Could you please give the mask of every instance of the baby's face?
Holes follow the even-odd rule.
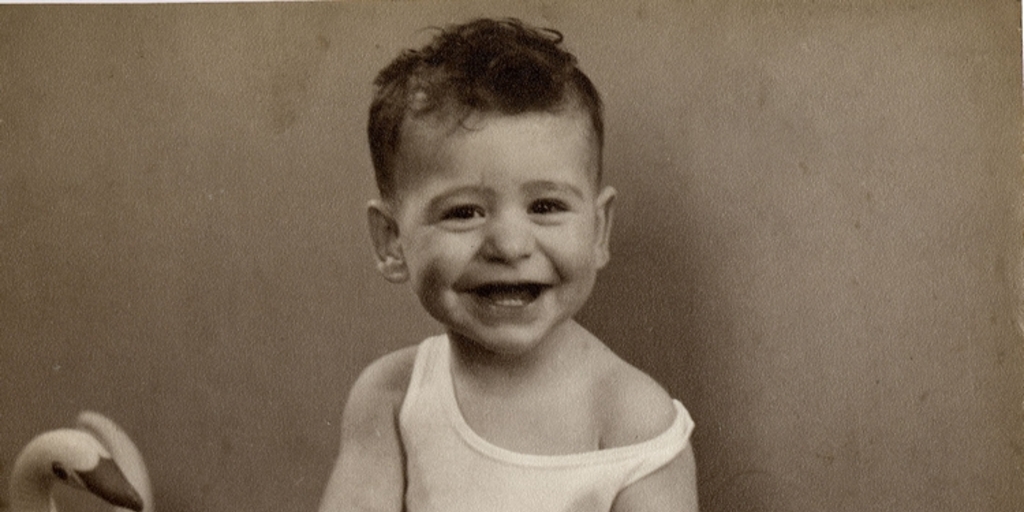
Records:
[[[390,214],[398,231],[394,241],[399,245],[409,279],[424,307],[454,335],[472,340],[488,350],[504,354],[520,354],[546,340],[581,308],[592,289],[597,272],[607,261],[613,190],[597,186],[598,154],[590,133],[588,117],[572,112],[563,114],[529,113],[515,116],[485,115],[470,117],[464,127],[451,131],[440,123],[407,123],[394,169],[398,180],[398,197]]]

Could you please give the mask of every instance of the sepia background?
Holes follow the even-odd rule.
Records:
[[[373,75],[401,49],[428,41],[427,27],[481,16],[513,16],[561,30],[607,103],[606,181],[620,190],[612,259],[580,320],[629,361],[657,378],[695,417],[700,499],[704,511],[1015,511],[1024,504],[1024,357],[1014,284],[1020,267],[1021,117],[1020,3],[1011,2],[624,1],[577,4],[566,1],[210,5],[0,6],[0,480],[6,481],[16,453],[37,432],[71,424],[82,409],[100,410],[126,427],[147,457],[159,510],[167,512],[315,510],[338,447],[340,410],[358,370],[380,355],[439,331],[406,288],[387,284],[374,270],[363,210],[374,191],[364,128]]]

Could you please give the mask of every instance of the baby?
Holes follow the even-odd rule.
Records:
[[[391,283],[410,283],[426,311],[445,326],[445,333],[383,357],[366,368],[352,388],[342,419],[341,450],[323,498],[320,511],[496,512],[501,511],[697,511],[694,456],[688,439],[694,426],[686,410],[647,375],[622,360],[573,319],[591,293],[598,270],[608,262],[615,190],[601,184],[603,129],[601,100],[591,81],[577,68],[575,58],[561,48],[559,32],[535,29],[515,20],[481,20],[446,28],[427,47],[402,54],[378,74],[368,131],[380,198],[369,203],[368,220],[379,271]]]

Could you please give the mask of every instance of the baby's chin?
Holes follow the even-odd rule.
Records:
[[[524,325],[497,325],[485,326],[477,324],[471,326],[461,325],[448,327],[448,332],[453,341],[465,347],[466,352],[481,358],[513,359],[534,351],[538,347],[550,341],[556,341],[580,326],[571,318],[554,321]]]

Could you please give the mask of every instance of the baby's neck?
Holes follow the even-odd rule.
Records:
[[[452,352],[452,371],[462,379],[470,381],[484,389],[493,387],[494,391],[513,392],[520,388],[546,384],[568,376],[579,369],[575,362],[579,360],[578,355],[592,339],[592,335],[572,320],[547,339],[523,354],[510,355],[488,351],[475,341],[450,333]]]

